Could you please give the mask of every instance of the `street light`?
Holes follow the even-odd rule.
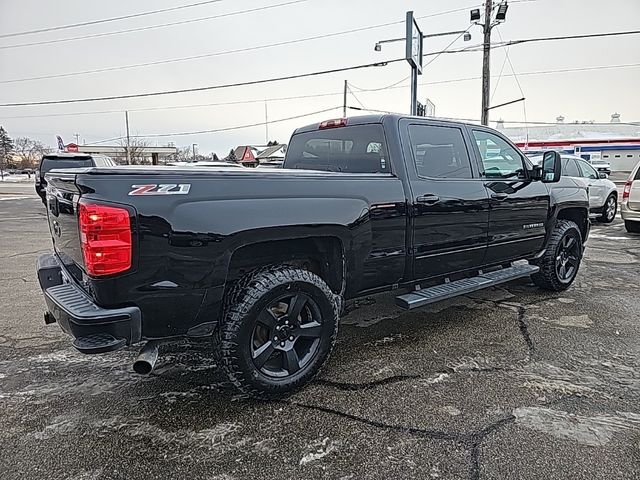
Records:
[[[418,77],[422,72],[422,60],[423,54],[422,47],[424,38],[430,38],[457,34],[462,36],[465,42],[471,40],[471,34],[466,30],[453,31],[430,34],[423,34],[419,28],[412,11],[407,12],[407,32],[405,37],[383,40],[376,42],[374,46],[374,51],[379,52],[382,50],[382,44],[396,42],[406,42],[406,59],[411,67],[411,115],[416,115],[418,110],[417,93],[417,87]]]
[[[468,31],[464,30],[456,31],[443,32],[431,34],[423,34],[421,38],[429,38],[459,34],[464,34],[463,39],[465,42],[471,40],[472,36]],[[382,50],[382,44],[388,43],[401,42],[407,41],[405,36],[401,38],[396,38],[384,40],[379,41],[375,43],[374,47],[374,51],[379,52]]]
[[[508,4],[505,2],[499,5],[496,15],[496,20],[502,22],[506,21],[506,15],[508,8]]]

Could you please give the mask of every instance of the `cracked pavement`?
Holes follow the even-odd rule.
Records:
[[[35,252],[49,248],[48,228],[42,218],[43,209],[30,185],[22,185],[24,198],[0,201],[0,386],[0,479],[141,479],[160,478],[219,479],[288,478],[383,479],[393,478],[494,479],[635,479],[640,477],[640,292],[640,236],[626,234],[619,219],[609,226],[594,224],[579,276],[571,289],[558,295],[542,292],[524,280],[408,312],[396,309],[391,294],[368,297],[352,304],[342,322],[335,354],[318,379],[302,391],[278,402],[260,402],[239,398],[216,370],[207,341],[180,341],[164,346],[156,369],[150,377],[137,377],[130,368],[137,351],[129,349],[106,355],[88,356],[77,353],[57,325],[45,326],[42,320],[44,304],[34,273]]]

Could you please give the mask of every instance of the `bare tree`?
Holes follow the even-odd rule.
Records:
[[[50,149],[41,142],[36,140],[33,140],[27,137],[20,137],[15,140],[14,152],[19,161],[18,166],[22,169],[33,168],[37,167],[38,163],[44,154],[49,153]]]
[[[143,139],[137,138],[131,138],[129,142],[129,152],[130,164],[134,165],[141,164],[150,163],[145,159],[144,150],[150,146],[149,142]],[[125,148],[125,160],[126,156],[127,143],[125,139],[120,141],[120,145]]]

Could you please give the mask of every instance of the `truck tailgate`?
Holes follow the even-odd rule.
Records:
[[[77,211],[80,192],[75,183],[75,174],[69,173],[51,173],[46,175],[48,183],[47,204],[47,214],[50,232],[55,252],[68,270],[78,282],[82,282],[83,266],[83,261],[78,224],[78,216]]]

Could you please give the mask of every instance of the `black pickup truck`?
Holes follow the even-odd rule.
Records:
[[[339,318],[346,300],[376,292],[398,289],[397,305],[409,309],[526,276],[543,289],[559,291],[568,288],[576,277],[589,231],[587,190],[573,179],[561,177],[561,163],[557,152],[547,152],[541,166],[534,166],[506,137],[491,129],[475,125],[392,115],[379,115],[333,120],[296,129],[290,141],[283,169],[194,169],[167,167],[81,168],[47,173],[47,208],[54,251],[38,257],[37,272],[47,305],[46,323],[56,322],[74,338],[74,346],[83,353],[102,353],[145,341],[133,370],[146,374],[153,368],[161,342],[180,337],[212,337],[212,353],[231,382],[245,394],[268,397],[289,392],[310,380],[327,360],[336,339]]]

